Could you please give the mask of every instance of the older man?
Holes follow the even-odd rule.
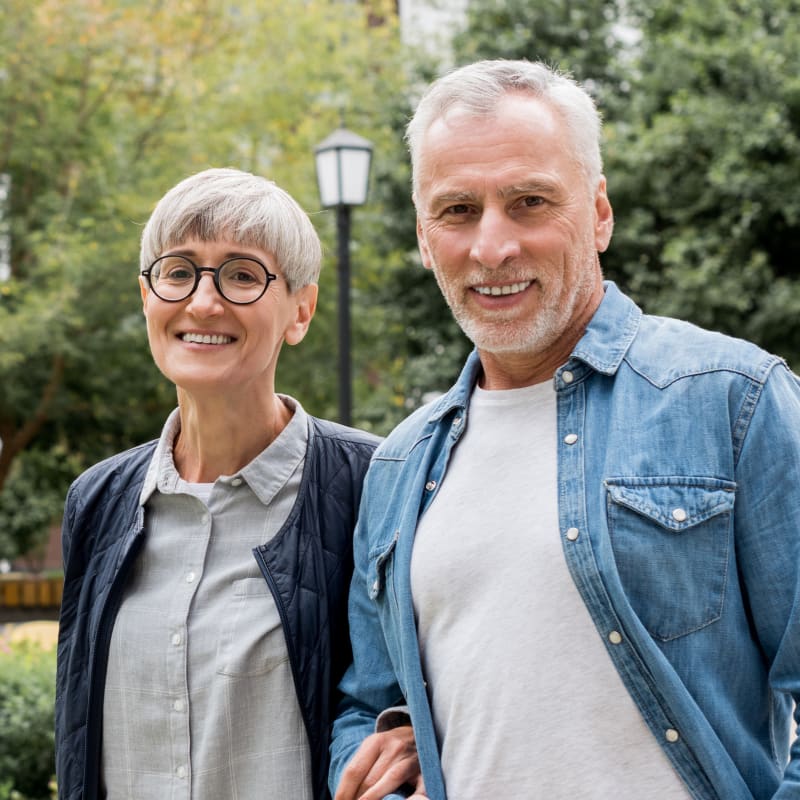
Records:
[[[408,701],[427,790],[431,800],[505,798],[652,800],[743,800],[800,797],[800,744],[789,750],[792,700],[800,694],[800,386],[783,361],[754,346],[674,320],[648,316],[602,276],[598,254],[609,246],[614,221],[600,162],[600,121],[590,96],[573,81],[540,64],[497,60],[463,67],[432,84],[408,127],[420,250],[461,327],[477,346],[449,393],[413,414],[377,449],[365,485],[356,538],[350,617],[355,659],[342,684],[346,699],[334,728],[331,782],[338,799],[356,797],[362,769],[353,754],[387,705]]]

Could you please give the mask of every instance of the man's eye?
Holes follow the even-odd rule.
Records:
[[[523,201],[527,207],[534,207],[540,205],[544,202],[542,197],[538,196],[526,196]]]
[[[464,204],[456,204],[449,207],[445,210],[447,214],[458,215],[463,215],[469,213],[470,209],[468,205]]]

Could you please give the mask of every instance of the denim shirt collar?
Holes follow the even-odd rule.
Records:
[[[615,374],[636,335],[642,315],[641,310],[610,281],[604,281],[604,297],[568,361],[558,372],[567,367],[576,373],[575,378],[581,378],[589,369],[608,375]],[[477,350],[473,350],[467,360],[455,385],[432,405],[428,419],[429,423],[434,424],[456,409],[466,414],[471,394],[481,372],[481,363]]]

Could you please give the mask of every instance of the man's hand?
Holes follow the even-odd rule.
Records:
[[[410,725],[404,725],[367,737],[344,770],[334,800],[379,800],[406,784],[414,788],[414,793],[408,800],[423,800],[427,799],[419,766],[413,730]]]

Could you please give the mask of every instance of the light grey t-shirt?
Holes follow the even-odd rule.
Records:
[[[153,457],[142,494],[147,535],[115,622],[109,656],[103,719],[102,777],[108,800],[255,800],[312,797],[308,742],[295,692],[284,634],[273,597],[251,551],[278,533],[297,497],[307,447],[307,416],[295,400],[283,399],[295,411],[291,421],[271,445],[237,474],[219,478],[210,489],[202,486],[184,484],[174,467],[172,445],[180,426],[177,411],[169,418]]]
[[[528,800],[689,800],[690,795],[641,717],[611,661],[565,564],[558,521],[556,396],[551,383],[507,391],[475,391],[471,399],[468,426],[454,452],[435,499],[420,520],[412,554],[411,579],[423,664],[433,709],[448,796],[457,800],[517,798]]]

